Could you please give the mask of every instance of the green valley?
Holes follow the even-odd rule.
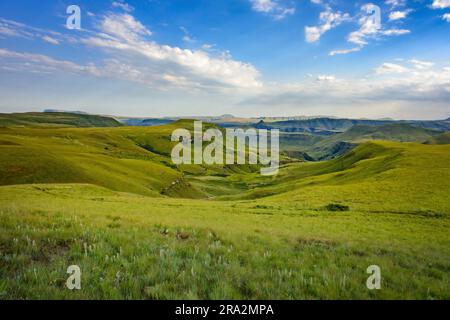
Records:
[[[192,121],[183,120],[164,125],[149,127],[106,127],[28,126],[6,125],[0,130],[0,299],[36,299],[294,299],[450,299],[450,144],[436,132],[403,124],[372,127],[355,126],[344,132],[326,137],[312,136],[308,143],[317,150],[338,143],[352,143],[352,147],[330,160],[314,161],[292,157],[286,152],[278,175],[269,177],[261,176],[257,167],[248,165],[174,165],[169,156],[174,143],[170,139],[171,132],[180,126],[192,130]],[[70,291],[65,286],[67,266],[79,265],[82,270],[82,290]],[[366,287],[367,269],[371,264],[380,266],[382,274],[382,290],[370,290]],[[282,144],[282,151],[294,150],[298,145],[291,139],[288,146]]]

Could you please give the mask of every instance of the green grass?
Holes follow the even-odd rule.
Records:
[[[0,114],[0,127],[14,126],[17,127],[92,127],[117,127],[123,125],[113,118],[101,116],[84,114],[78,114],[54,112],[41,113],[37,112],[32,112],[28,113]]]
[[[258,201],[228,202],[152,198],[127,194],[121,194],[89,185],[37,185],[1,187],[0,233],[2,298],[35,298],[168,299],[335,299],[349,298],[364,299],[395,299],[399,298],[448,299],[450,262],[449,235],[450,220],[446,217],[431,217],[408,214],[369,213],[356,211],[338,213],[321,210],[307,210],[282,203],[263,205]],[[71,263],[82,267],[82,290],[74,292],[65,289],[66,269]],[[374,263],[381,267],[383,279],[381,291],[371,291],[365,287],[366,268]],[[177,239],[177,232],[185,232],[189,237],[185,240]]]
[[[264,177],[252,166],[173,166],[168,155],[173,144],[168,138],[173,129],[181,125],[191,128],[187,122],[146,128],[6,128],[0,129],[0,264],[0,299],[328,299],[450,299],[450,146],[378,141],[366,142],[339,159],[314,163],[296,162],[283,164],[277,177]],[[73,292],[65,288],[66,268],[74,263],[82,268],[82,290]],[[366,267],[379,264],[382,274],[382,289],[374,291],[366,289]]]
[[[174,196],[201,197],[201,193],[184,181],[181,172],[167,165],[170,159],[148,151],[139,146],[133,141],[126,137],[132,132],[152,131],[145,128],[128,128],[100,129],[96,128],[52,129],[21,129],[5,128],[0,130],[0,185],[36,183],[90,183],[106,187],[118,191],[136,193],[151,196],[159,196],[163,193]],[[181,181],[185,188],[181,191],[172,187],[172,183]]]
[[[429,144],[450,144],[450,132],[447,132],[440,135],[436,136],[435,136],[431,138],[424,143]]]

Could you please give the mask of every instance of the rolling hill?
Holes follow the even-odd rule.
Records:
[[[144,149],[128,138],[130,131],[135,133],[140,130],[121,128],[113,129],[81,128],[46,129],[0,128],[0,184],[55,183],[90,183],[106,187],[114,190],[153,196],[157,196],[162,194],[195,197],[201,197],[200,193],[184,181],[181,172],[169,166],[167,158]],[[184,190],[176,190],[182,186]],[[155,149],[158,145],[156,140]]]
[[[314,135],[290,133],[291,134],[283,134],[280,140],[282,150],[297,151],[303,152],[317,160],[325,160],[335,158],[347,152],[357,145],[367,141],[378,140],[382,140],[404,142],[413,142],[422,143],[435,136],[439,135],[440,131],[431,130],[413,126],[408,124],[398,123],[376,126],[357,125],[352,127],[345,132],[323,137],[319,137]]]
[[[263,177],[259,175],[258,167],[249,165],[186,165],[176,166],[171,163],[170,152],[174,144],[169,138],[173,130],[182,126],[192,131],[193,121],[183,120],[168,125],[152,127],[86,128],[35,129],[0,128],[0,185],[47,183],[85,183],[98,185],[112,190],[156,197],[165,196],[191,198],[253,199],[309,189],[310,184],[315,187],[310,190],[316,190],[331,183],[336,190],[350,183],[353,188],[357,184],[384,185],[387,191],[392,183],[398,184],[398,191],[412,188],[408,175],[392,176],[387,173],[397,172],[396,167],[411,171],[416,179],[424,171],[426,175],[417,193],[426,195],[427,181],[431,178],[435,183],[428,182],[433,190],[438,194],[448,186],[448,181],[442,179],[449,167],[445,165],[450,153],[447,145],[429,145],[414,143],[376,142],[377,138],[405,141],[423,140],[435,132],[400,124],[377,127],[356,126],[344,133],[336,135],[312,145],[315,148],[330,148],[341,140],[352,144],[352,150],[334,160],[321,162],[285,162],[276,177]],[[417,202],[403,201],[417,207]],[[321,197],[326,201],[334,202],[326,196]],[[444,203],[438,211],[445,209]],[[439,190],[434,184],[442,186]]]
[[[426,144],[450,144],[450,132],[446,132],[446,133],[441,134],[433,137],[424,142]]]
[[[0,127],[16,126],[25,127],[115,127],[122,126],[122,124],[113,118],[95,115],[76,113],[54,112],[46,112],[42,113],[36,112],[30,113],[22,113],[0,114]]]

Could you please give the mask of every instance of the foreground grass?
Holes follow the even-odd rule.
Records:
[[[253,200],[233,202],[155,198],[119,193],[91,185],[26,185],[0,187],[0,297],[4,299],[18,298],[109,299],[330,299],[338,298],[373,299],[450,299],[450,220],[445,216],[437,217],[409,214],[391,214],[350,211],[340,213],[311,208],[296,207],[291,203],[257,201]],[[73,292],[65,288],[67,266],[77,264],[82,268],[82,290]],[[374,263],[382,269],[382,290],[371,291],[366,288],[366,268]]]

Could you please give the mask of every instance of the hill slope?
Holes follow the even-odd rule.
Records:
[[[288,134],[289,140],[282,135],[281,142],[282,150],[286,144],[290,151],[300,151],[305,152],[312,157],[318,160],[323,160],[335,158],[345,153],[357,145],[366,141],[379,140],[383,140],[405,142],[416,142],[420,143],[424,142],[432,137],[440,134],[440,132],[413,126],[408,124],[395,123],[391,124],[377,126],[357,125],[342,133],[332,135],[324,137],[319,137],[315,136],[314,141],[311,137],[305,141],[304,134]]]
[[[448,132],[443,134],[435,136],[425,141],[425,144],[450,144],[450,132]]]
[[[155,196],[163,194],[167,195],[185,197],[202,197],[201,193],[185,181],[182,173],[175,168],[170,167],[168,159],[160,155],[146,150],[127,137],[136,130],[124,128],[102,129],[95,128],[71,129],[28,129],[0,128],[0,185],[39,183],[90,183],[106,187],[112,190]]]
[[[112,127],[118,127],[123,125],[116,120],[112,118],[102,116],[76,113],[52,112],[39,113],[24,113],[0,114],[0,127],[14,126],[37,127]]]
[[[450,214],[450,199],[448,195],[450,188],[450,145],[427,145],[412,143],[403,143],[379,141],[375,141],[362,144],[341,158],[319,163],[300,163],[288,164],[281,169],[278,176],[266,181],[260,180],[260,184],[247,192],[242,192],[238,195],[223,197],[221,199],[242,199],[249,200],[263,198],[258,201],[273,203],[289,202],[299,208],[320,209],[331,203],[341,203],[357,210],[376,212],[390,212],[446,215]]]

